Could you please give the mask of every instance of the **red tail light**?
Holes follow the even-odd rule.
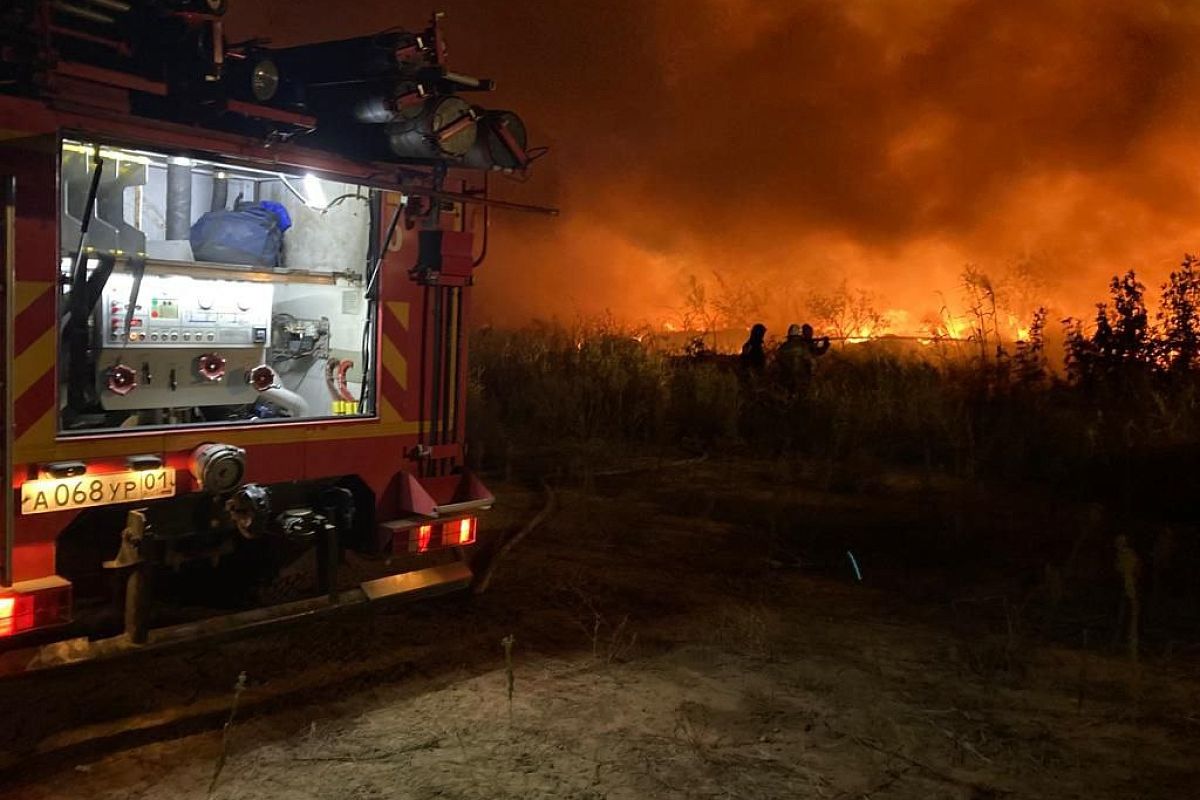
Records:
[[[465,518],[456,523],[451,523],[452,526],[456,524],[458,537],[456,543],[460,545],[466,545],[474,542],[476,537],[476,522],[475,518]]]
[[[70,618],[70,608],[71,588],[69,582],[59,578],[49,578],[24,585],[18,584],[13,593],[0,595],[0,637],[7,637],[37,628],[46,627],[67,622]]]
[[[423,553],[442,548],[472,545],[477,539],[477,519],[472,517],[440,523],[431,523],[398,530],[394,533],[394,548],[405,549],[411,553]]]
[[[32,598],[28,596],[7,596],[0,598],[0,636],[9,636],[33,627],[33,610]]]

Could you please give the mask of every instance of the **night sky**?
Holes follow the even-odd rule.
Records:
[[[796,313],[805,291],[843,281],[876,292],[880,308],[904,310],[911,322],[956,296],[956,276],[968,262],[995,276],[1017,271],[1056,312],[1086,313],[1112,273],[1132,267],[1156,284],[1185,251],[1200,249],[1197,173],[1200,168],[1200,67],[1193,53],[1200,36],[1200,3],[1139,0],[684,0],[583,2],[454,0],[440,3],[453,68],[498,79],[500,89],[486,102],[524,115],[534,143],[553,147],[526,184],[498,181],[497,197],[563,206],[559,220],[503,213],[495,217],[492,256],[479,280],[480,320],[508,323],[555,315],[565,320],[609,309],[626,321],[669,319],[687,275],[747,282],[772,291],[764,315],[773,323]],[[420,28],[431,6],[382,0],[331,3],[314,0],[234,1],[227,23],[231,38],[268,34],[279,44],[363,34],[394,25]]]

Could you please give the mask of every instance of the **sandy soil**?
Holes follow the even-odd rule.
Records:
[[[781,555],[778,537],[761,538],[717,509],[723,492],[747,499],[727,466],[699,465],[679,477],[633,477],[560,493],[560,514],[521,545],[497,576],[493,593],[465,605],[452,602],[393,610],[327,628],[292,631],[157,665],[155,677],[114,666],[57,685],[58,698],[103,679],[148,682],[155,700],[107,710],[110,723],[160,706],[212,704],[217,711],[199,731],[168,727],[142,741],[112,737],[112,746],[43,758],[37,770],[11,774],[5,798],[630,798],[663,797],[764,798],[1186,798],[1200,795],[1200,685],[1187,658],[1144,658],[1137,666],[1119,655],[1055,647],[1014,630],[1010,614],[997,624],[990,594],[958,598],[954,604],[907,598],[871,582],[884,565],[867,562],[862,584],[843,568],[797,569]],[[332,691],[297,693],[285,702],[254,705],[256,693],[313,671],[350,672],[373,657],[380,663]],[[805,524],[832,531],[875,524],[846,510],[865,503],[813,494]],[[516,525],[541,503],[537,493],[509,486],[493,525]],[[216,729],[232,698],[232,675],[249,673],[240,713],[226,737]],[[501,638],[514,636],[511,702]],[[62,738],[72,725],[41,723],[42,742]],[[880,497],[878,513],[897,519],[897,497]],[[703,502],[693,503],[662,487],[676,481]]]

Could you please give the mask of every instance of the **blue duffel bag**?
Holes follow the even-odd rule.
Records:
[[[221,210],[205,213],[190,229],[190,240],[194,260],[199,261],[258,266],[275,267],[279,265],[284,232],[291,224],[286,211],[277,203],[263,202],[237,202],[234,210]]]

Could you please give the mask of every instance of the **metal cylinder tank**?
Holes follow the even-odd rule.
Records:
[[[523,121],[515,112],[504,110],[493,110],[487,111],[477,108],[478,119],[476,140],[464,160],[465,165],[477,169],[493,169],[510,171],[524,168],[527,164],[526,152],[528,144],[527,130]]]
[[[455,96],[445,96],[426,101],[422,113],[410,120],[389,123],[387,133],[390,149],[394,155],[409,158],[462,158],[476,141],[477,127],[473,111],[467,102]]]
[[[378,88],[362,95],[354,102],[353,113],[356,120],[368,124],[412,121],[424,113],[427,95],[422,87],[413,83],[401,83],[393,86]]]

